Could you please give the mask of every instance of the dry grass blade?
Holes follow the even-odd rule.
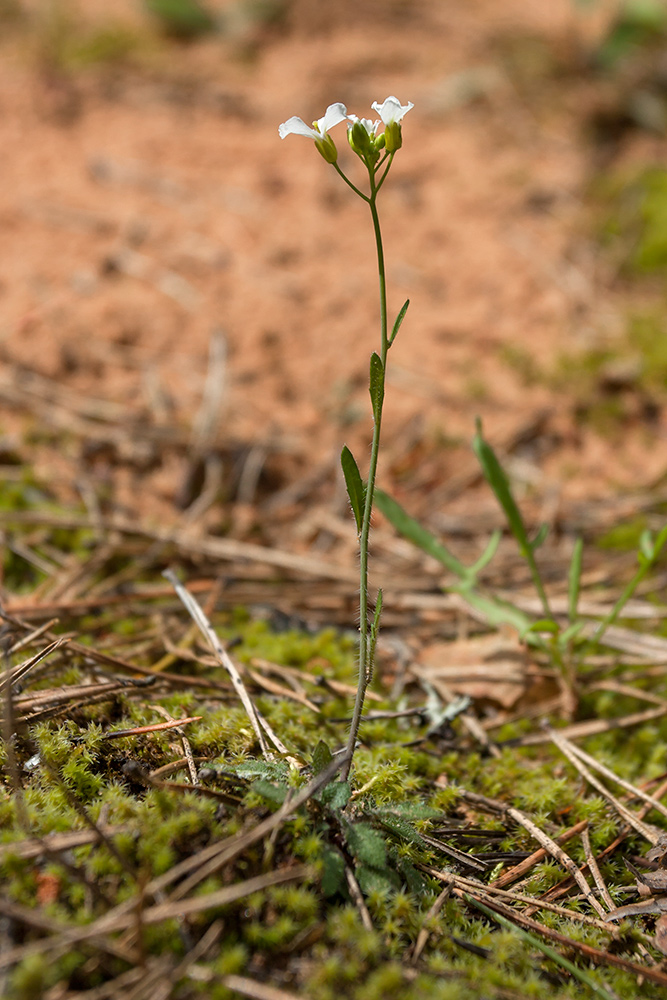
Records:
[[[660,707],[636,713],[617,719],[594,719],[571,724],[558,732],[567,739],[577,739],[599,734],[620,728],[629,728],[653,721],[667,714],[667,704]],[[533,746],[548,743],[551,739],[550,733],[534,733],[516,740],[516,745],[527,746]]]
[[[70,685],[53,689],[45,689],[17,697],[14,701],[14,712],[17,723],[31,724],[37,721],[55,716],[66,710],[69,714],[75,709],[106,701],[121,692],[127,692],[128,688],[144,687],[145,680],[136,681],[123,679],[97,684]]]
[[[199,605],[171,571],[167,570],[163,574],[173,585],[179,597],[204,636],[216,657],[229,674],[232,684],[244,707],[256,735],[265,759],[272,759],[264,734],[268,736],[274,746],[293,766],[298,767],[299,763],[294,757],[290,756],[287,749],[267,721],[257,710],[248,693],[235,665],[221,644],[210,622]]]
[[[591,992],[603,1000],[618,1000],[617,995],[612,993],[604,986],[596,982],[590,973],[577,966],[567,958],[536,937],[520,927],[516,928],[516,923],[501,913],[497,903],[495,908],[491,908],[469,894],[464,896],[465,901],[501,925],[509,929],[515,929],[522,940],[529,946],[545,955],[557,965],[563,968],[569,975],[582,984],[588,987]]]
[[[172,898],[180,898],[188,893],[191,889],[242,852],[248,847],[264,838],[280,827],[284,821],[330,782],[346,762],[346,755],[342,752],[310,783],[290,799],[289,797],[278,811],[251,830],[205,849],[193,858],[188,859],[173,868],[169,872],[150,883],[148,889],[160,889],[181,877],[188,876],[172,894]]]
[[[244,685],[237,668],[220,643],[211,624],[199,605],[180,582],[172,571],[168,570],[163,574],[172,584],[182,602],[204,636],[213,652],[229,674],[233,686],[245,710],[256,736],[265,759],[270,759],[271,755],[259,719],[259,715]]]
[[[53,625],[57,624],[59,618],[52,618],[33,630],[27,635],[18,640],[14,644],[9,650],[9,654],[13,655],[42,636],[42,635],[50,630]],[[3,617],[1,610],[0,611],[0,617]]]
[[[285,699],[294,701],[306,707],[315,713],[319,715],[320,711],[319,707],[312,702],[307,696],[268,679],[262,675],[259,671],[246,668],[247,674],[259,688],[263,689],[270,693]]]
[[[559,845],[519,810],[510,806],[507,810],[507,815],[512,818],[531,834],[549,855],[563,865],[574,880],[589,903],[600,916],[604,916],[605,910],[598,901],[583,875],[573,860],[563,851]]]
[[[102,738],[108,740],[117,738],[135,736],[177,728],[188,723],[200,721],[203,716],[196,716],[188,718],[132,728],[133,729],[110,731],[102,734]]]
[[[180,918],[196,914],[206,910],[224,906],[272,886],[308,878],[315,874],[314,868],[306,865],[297,865],[290,868],[267,873],[204,895],[188,898],[181,898],[159,903],[142,910],[141,919],[143,924],[151,924],[174,918]],[[112,921],[105,917],[98,922],[104,926],[105,933],[131,928],[135,922],[134,913],[130,913],[117,915]]]
[[[107,826],[98,822],[99,831],[90,829],[63,833],[48,834],[41,838],[33,838],[0,845],[0,860],[10,855],[26,859],[39,858],[47,852],[54,854],[59,852],[72,850],[77,847],[101,842],[100,833],[105,837],[111,837],[125,828],[121,826]]]
[[[53,641],[41,651],[22,663],[5,672],[0,680],[0,691],[3,691],[9,685],[13,685],[23,680],[36,664],[40,662],[57,649],[66,644],[71,640],[67,637],[63,637]]]
[[[366,905],[358,882],[350,866],[346,863],[345,868],[346,880],[352,901],[355,905],[360,916],[361,922],[365,930],[373,932],[374,928],[370,914]]]
[[[309,1000],[302,994],[296,995],[292,993],[265,983],[261,983],[248,977],[236,975],[229,975],[223,978],[223,983],[226,988],[254,1000]]]
[[[576,757],[585,764],[597,771],[602,775],[618,784],[628,792],[633,798],[638,799],[667,818],[667,808],[662,803],[639,788],[624,780],[604,765],[578,747],[572,744],[567,740],[561,738],[558,743],[561,749],[567,748]]]
[[[423,924],[420,929],[409,957],[409,962],[413,965],[417,963],[428,941],[431,931],[429,924],[433,922],[440,912],[443,906],[451,894],[451,886],[447,885],[438,896],[432,905],[424,918]]]
[[[178,734],[181,740],[184,754],[187,763],[187,767],[190,781],[193,785],[197,784],[197,771],[192,750],[188,739],[184,732],[179,730]],[[167,710],[158,705],[151,705],[152,709],[165,717],[169,722],[174,723],[176,722]],[[184,720],[187,721],[195,721],[193,720]]]
[[[502,873],[490,884],[495,888],[502,888],[523,877],[537,864],[547,856],[547,851],[543,848],[541,848],[512,868]],[[583,820],[556,838],[556,843],[561,845],[585,830],[588,824],[588,820]]]
[[[546,900],[510,890],[499,889],[493,884],[488,885],[458,874],[442,871],[426,866],[422,866],[422,870],[451,887],[473,892],[484,898],[490,899],[497,898],[513,903],[527,904],[531,908],[531,912],[541,909],[547,910],[578,923],[583,923],[589,926],[609,932],[610,927],[606,920],[596,918],[558,905]]]
[[[550,737],[555,744],[585,779],[590,784],[615,808],[621,818],[653,845],[657,843],[660,833],[646,824],[628,809],[599,781],[595,777],[585,765],[575,747],[559,733],[550,730]],[[623,781],[605,768],[607,775],[615,780],[638,797],[650,801],[651,805],[659,808],[664,811],[663,807],[644,793]],[[584,755],[588,760],[593,762],[599,768],[603,767],[589,757]]]
[[[310,577],[339,581],[349,585],[357,585],[358,579],[354,569],[336,565],[323,559],[305,555],[300,555],[231,538],[206,537],[194,538],[184,535],[182,531],[144,526],[136,521],[121,518],[105,519],[100,523],[85,517],[55,517],[31,511],[20,511],[7,514],[0,512],[0,524],[46,524],[56,527],[103,529],[111,534],[115,531],[131,536],[138,536],[157,542],[172,545],[178,550],[187,554],[205,556],[215,560],[231,561],[238,560],[270,566]]]
[[[27,907],[5,897],[1,897],[0,904],[3,915],[15,921],[20,925],[38,930],[44,933],[54,935],[51,939],[43,939],[22,947],[25,954],[34,954],[46,949],[51,941],[66,935],[71,935],[75,941],[76,929],[66,928],[56,920],[46,916],[32,908]],[[136,962],[136,954],[119,941],[91,938],[96,947],[110,955],[132,964]],[[6,968],[14,964],[14,960],[5,962],[6,952],[0,955],[0,968]],[[17,948],[15,952],[21,950]]]
[[[310,866],[299,865],[292,868],[261,875],[205,895],[188,899],[155,904],[141,911],[141,924],[152,924],[201,912],[205,910],[228,905],[271,886],[312,876],[314,872]],[[115,932],[134,929],[136,925],[136,899],[128,906],[117,907],[87,927],[67,928],[45,940],[15,947],[0,954],[0,969],[8,968],[29,955],[44,952],[59,952],[90,941],[105,941],[108,934]],[[56,924],[51,929],[56,931]]]
[[[667,973],[663,972],[659,967],[639,964],[608,951],[604,951],[571,938],[547,927],[495,900],[483,900],[479,896],[479,902],[483,901],[486,905],[500,913],[514,923],[534,931],[542,936],[566,947],[580,952],[583,957],[597,965],[611,965],[660,985],[667,987]],[[463,895],[460,889],[454,891]]]
[[[569,876],[560,883],[551,887],[545,895],[539,899],[540,906],[547,900],[552,900],[560,897],[569,892],[573,884],[573,880]],[[598,862],[612,855],[624,841],[632,829],[630,826],[626,825],[610,844],[609,844],[598,854],[596,859]],[[646,804],[639,810],[638,818],[642,819],[647,815],[650,810],[651,806]],[[657,789],[657,797],[661,797],[667,793],[667,781]]]
[[[610,911],[616,908],[607,888],[592,850],[588,828],[586,826],[582,831],[582,842],[586,858],[586,862],[600,894],[606,905]]]

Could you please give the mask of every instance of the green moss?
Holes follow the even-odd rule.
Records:
[[[640,538],[647,527],[647,522],[645,516],[641,515],[629,521],[618,524],[605,533],[597,542],[598,546],[603,550],[638,551]]]
[[[349,782],[321,793],[266,840],[250,845],[195,888],[193,895],[212,893],[227,885],[306,862],[314,872],[306,879],[274,887],[187,920],[194,941],[219,917],[225,926],[221,943],[200,963],[206,973],[200,995],[233,998],[218,984],[226,974],[280,967],[295,994],[332,998],[418,1000],[519,996],[573,1000],[587,994],[544,956],[536,957],[518,935],[501,930],[452,896],[430,924],[432,932],[417,971],[406,972],[404,962],[441,887],[420,866],[459,870],[452,858],[420,838],[432,833],[462,852],[531,852],[536,844],[524,829],[476,810],[461,795],[465,789],[521,807],[553,836],[581,818],[588,818],[594,848],[604,848],[616,833],[617,819],[601,796],[582,789],[580,777],[550,745],[530,750],[505,747],[497,759],[471,748],[458,720],[456,749],[441,753],[437,739],[407,747],[425,731],[407,720],[373,719],[365,724]],[[44,875],[56,875],[61,888],[48,913],[67,926],[86,924],[105,909],[98,899],[91,904],[91,886],[113,905],[136,902],[141,886],[197,852],[253,828],[310,779],[315,747],[321,739],[334,752],[346,739],[350,702],[304,680],[304,687],[323,709],[319,715],[293,701],[255,693],[257,706],[304,766],[300,773],[282,758],[264,762],[245,712],[227,692],[127,687],[113,701],[33,727],[16,741],[27,830],[20,819],[10,775],[3,772],[6,794],[0,798],[0,841],[7,842],[88,828],[80,811],[113,826],[112,845],[88,843],[69,852],[63,865],[52,859],[2,856],[0,875],[9,898],[36,910]],[[223,641],[238,640],[233,653],[241,662],[260,657],[354,684],[355,640],[332,629],[313,635],[292,629],[281,633],[241,610],[215,612],[212,619]],[[667,720],[633,730],[608,732],[585,742],[586,749],[634,782],[661,773],[667,753]],[[203,718],[186,729],[192,752],[210,767],[206,788],[226,801],[175,786],[187,785],[187,771],[166,778],[166,787],[147,787],[131,766],[150,771],[183,756],[181,737],[172,731],[107,740],[108,732],[164,721],[155,707]],[[110,970],[87,971],[88,954],[45,963],[26,960],[13,971],[10,998],[44,994],[53,984],[71,993],[99,985]],[[78,640],[112,649],[141,637],[154,644],[136,660],[150,666],[161,653],[150,606],[143,615],[109,610],[77,620]],[[143,945],[147,956],[180,956],[185,948],[176,923],[172,920],[145,928]],[[634,710],[636,702],[607,692],[590,694],[583,686],[582,716],[600,718]],[[91,673],[84,657],[54,665],[54,673],[37,680],[35,686],[85,682]],[[624,902],[623,887],[633,883],[620,855],[607,860],[603,873],[615,898]],[[357,876],[375,929],[365,930],[345,879],[346,864]],[[562,880],[562,869],[551,861],[532,870],[528,890],[538,892]],[[622,985],[627,996],[657,997],[649,983],[633,991],[626,976],[604,970],[610,986]],[[168,668],[225,680],[219,668],[176,659]],[[540,914],[545,923],[575,938],[584,931],[553,914]],[[490,832],[487,840],[472,841],[456,834],[472,827]],[[606,948],[608,935],[586,931],[583,938]],[[507,726],[502,735],[515,736],[531,724]],[[580,843],[567,847],[575,861],[584,859]],[[21,769],[38,750],[42,762]],[[626,848],[639,854],[645,848],[637,841]],[[79,544],[70,533],[62,543]],[[448,787],[434,784],[446,775]]]

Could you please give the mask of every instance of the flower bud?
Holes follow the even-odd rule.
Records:
[[[318,150],[327,163],[332,164],[337,163],[338,155],[336,146],[330,135],[327,133],[319,137],[315,137],[315,145]]]
[[[385,139],[385,147],[388,153],[393,153],[402,147],[402,131],[400,123],[395,120],[386,125],[384,133]]]
[[[372,138],[364,126],[361,121],[355,121],[348,130],[348,139],[351,149],[364,160],[372,151]]]

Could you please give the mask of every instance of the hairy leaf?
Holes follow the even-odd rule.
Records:
[[[394,872],[388,868],[378,869],[364,865],[360,865],[355,870],[356,877],[362,891],[367,895],[372,892],[377,891],[388,893],[401,889],[401,884],[400,877]]]
[[[370,393],[374,418],[376,423],[380,420],[384,395],[384,381],[385,375],[382,361],[378,354],[374,352],[371,356],[370,363]]]
[[[350,798],[351,789],[348,781],[334,780],[321,791],[319,798],[322,804],[327,806],[334,811],[340,811],[346,806]]]
[[[344,884],[344,860],[340,853],[336,850],[325,844],[322,851],[322,857],[323,867],[321,879],[321,885],[322,891],[325,897],[330,897],[337,894],[342,888]]]
[[[344,446],[341,453],[341,463],[349,499],[356,520],[357,531],[361,532],[362,523],[366,494],[366,489],[361,477],[357,463],[348,447]]]
[[[374,868],[381,869],[386,865],[386,850],[384,840],[380,834],[366,823],[347,824],[346,833],[346,838],[349,849],[354,856],[361,864],[368,865]]]

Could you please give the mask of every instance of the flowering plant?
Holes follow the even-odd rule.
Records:
[[[320,154],[336,171],[347,185],[369,206],[376,243],[380,298],[380,347],[378,352],[373,352],[370,361],[370,392],[373,420],[373,432],[368,472],[364,482],[355,458],[347,446],[342,449],[341,463],[358,533],[360,557],[360,602],[359,675],[354,709],[341,777],[345,780],[349,772],[361,721],[366,692],[371,679],[382,606],[382,590],[377,593],[372,621],[369,617],[368,564],[369,537],[378,459],[388,353],[400,328],[409,304],[408,299],[399,312],[390,334],[388,328],[386,278],[383,246],[377,204],[377,198],[391,167],[395,153],[402,147],[402,119],[414,104],[402,105],[396,97],[390,96],[381,104],[374,102],[371,107],[380,116],[376,121],[347,114],[346,106],[339,103],[330,105],[323,116],[310,127],[299,117],[294,116],[279,126],[280,138],[295,134],[311,138]],[[363,161],[368,173],[369,193],[365,193],[350,180],[339,165],[337,148],[329,130],[347,120],[349,148]]]

